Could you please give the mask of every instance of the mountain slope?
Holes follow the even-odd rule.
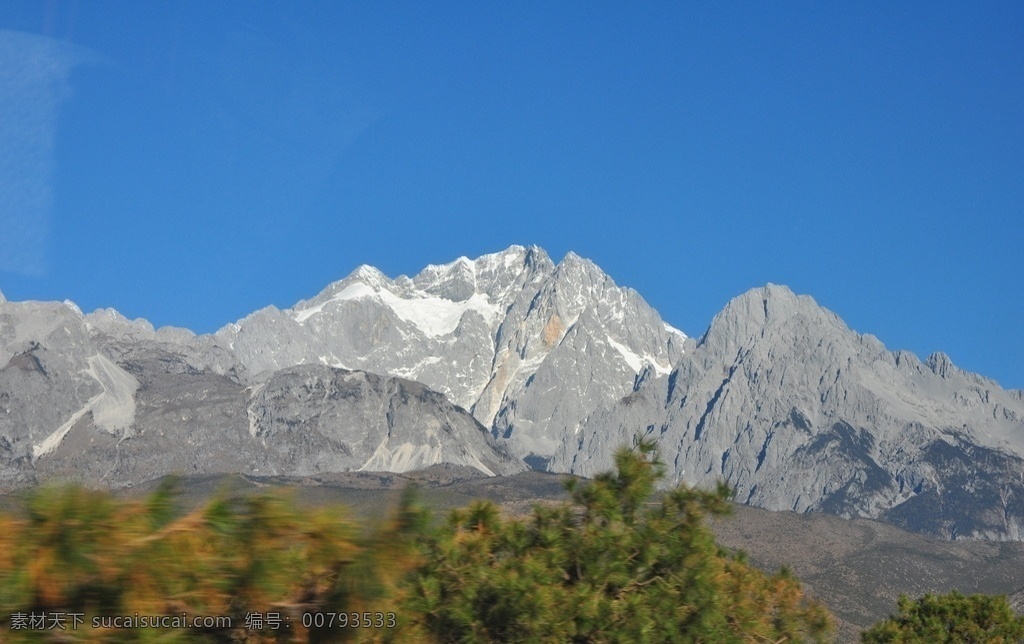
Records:
[[[716,317],[693,351],[682,357],[668,378],[647,372],[632,394],[590,417],[578,436],[567,436],[551,463],[551,470],[588,475],[607,468],[614,449],[639,431],[656,437],[675,480],[704,486],[722,478],[736,489],[737,500],[767,509],[828,512],[846,516],[880,517],[915,530],[948,537],[1021,539],[1024,516],[1024,409],[1020,392],[1004,391],[994,382],[958,369],[941,353],[923,363],[910,353],[887,351],[876,338],[851,331],[836,315],[783,287],[771,285],[737,297]]]
[[[638,373],[648,365],[665,374],[684,351],[686,336],[666,325],[635,291],[619,287],[593,263],[570,252],[557,266],[541,249],[514,246],[500,253],[429,266],[413,278],[402,276],[393,280],[367,265],[290,309],[266,308],[218,331],[216,339],[232,350],[256,383],[269,372],[298,364],[322,364],[357,369],[417,380],[444,394],[513,445],[523,455],[551,456],[565,432],[574,432],[591,411],[630,390]]]
[[[526,468],[467,413],[419,383],[314,364],[275,371],[256,387],[247,387],[240,375],[243,369],[211,339],[168,328],[157,332],[142,321],[130,322],[110,310],[84,316],[71,304],[1,302],[0,309],[0,433],[0,486],[21,486],[56,478],[118,487],[173,473],[307,474],[365,469],[410,470],[441,463],[470,466],[489,476],[509,474]]]
[[[697,342],[666,325],[635,291],[618,286],[593,263],[570,253],[557,265],[540,249],[514,246],[502,252],[426,268],[414,277],[391,278],[366,265],[290,309],[264,308],[210,336],[128,320],[111,309],[84,315],[72,303],[0,302],[0,484],[16,486],[58,476],[118,486],[173,473],[233,472],[281,476],[372,469],[404,471],[447,462],[496,476],[532,467],[587,476],[611,468],[613,451],[641,433],[657,438],[672,481],[706,486],[723,479],[736,489],[738,501],[765,508],[879,518],[942,538],[1024,539],[1024,394],[955,367],[943,353],[921,361],[908,352],[889,352],[876,338],[851,331],[836,315],[778,285],[754,289],[729,303]]]

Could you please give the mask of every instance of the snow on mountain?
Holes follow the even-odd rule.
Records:
[[[485,475],[503,475],[530,466],[588,476],[612,467],[613,452],[640,433],[656,438],[671,481],[706,486],[723,479],[736,490],[738,501],[767,508],[873,517],[944,538],[1024,539],[1024,392],[1003,390],[992,380],[959,369],[941,352],[922,360],[905,351],[888,351],[875,337],[856,333],[811,298],[771,284],[730,301],[698,341],[667,325],[635,291],[619,286],[590,261],[570,252],[557,265],[540,249],[514,246],[498,253],[426,267],[415,276],[391,278],[367,265],[290,309],[263,308],[209,336],[151,325],[107,309],[84,315],[73,303],[0,301],[0,486],[27,485],[53,476],[118,486],[174,472],[241,472],[259,475],[302,475],[362,469],[405,471],[442,463],[470,466]]]
[[[513,246],[501,252],[426,267],[414,277],[389,278],[375,268],[363,265],[313,298],[284,311],[269,307],[219,331],[216,338],[231,348],[255,378],[292,365],[315,363],[363,370],[417,380],[441,392],[524,452],[546,457],[554,452],[560,432],[575,429],[604,398],[627,394],[638,374],[648,366],[666,374],[687,343],[686,335],[664,324],[635,291],[619,287],[592,263],[571,252],[556,266],[542,249]],[[574,358],[580,349],[588,353],[584,361]]]
[[[322,312],[324,308],[338,302],[362,298],[376,298],[383,305],[395,312],[399,318],[414,325],[428,337],[435,337],[447,335],[453,332],[464,315],[470,310],[478,312],[488,320],[493,320],[499,313],[496,307],[490,303],[486,294],[475,293],[464,302],[456,302],[445,298],[434,296],[422,291],[416,291],[404,297],[396,294],[384,287],[375,288],[363,282],[357,282],[349,285],[326,301],[303,309],[297,307],[291,310],[295,320],[300,323],[304,322],[314,315]]]

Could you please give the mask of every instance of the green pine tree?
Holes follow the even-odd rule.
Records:
[[[723,486],[711,492],[680,487],[652,502],[656,484],[664,472],[652,442],[640,441],[631,449],[616,454],[616,469],[584,484],[569,484],[573,504],[536,508],[528,519],[503,518],[497,506],[484,501],[452,514],[446,526],[429,542],[424,563],[412,580],[401,611],[407,618],[406,629],[394,637],[449,642],[663,642],[824,641],[831,631],[830,617],[823,608],[805,598],[797,581],[784,572],[769,577],[721,550],[704,521],[707,515],[728,512],[728,490]]]
[[[934,644],[1009,643],[1024,642],[1024,618],[1014,612],[1005,596],[979,594],[966,596],[956,591],[941,595],[927,594],[915,601],[902,594],[898,600],[898,614],[889,617],[862,634],[862,641],[866,643],[925,643]]]

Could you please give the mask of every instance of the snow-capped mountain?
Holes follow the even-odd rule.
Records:
[[[416,380],[440,392],[515,446],[523,456],[550,457],[566,432],[575,432],[586,417],[600,406],[630,392],[637,375],[647,367],[666,375],[684,351],[686,335],[666,325],[635,291],[619,287],[593,263],[570,252],[557,266],[541,249],[517,246],[472,260],[463,257],[449,264],[428,266],[416,276],[391,279],[372,267],[363,266],[311,299],[282,311],[270,306],[218,331],[216,339],[234,352],[254,381],[283,367],[310,363],[362,370]]]
[[[672,481],[706,486],[722,479],[735,489],[739,501],[767,508],[875,517],[941,537],[1024,539],[1024,392],[1003,390],[994,381],[962,371],[939,353],[922,362],[909,352],[890,352],[874,337],[857,333],[811,299],[771,284],[732,300],[696,342],[666,324],[636,292],[618,286],[593,263],[570,253],[557,265],[539,248],[512,247],[502,252],[425,268],[416,276],[391,278],[367,265],[289,309],[264,308],[210,336],[128,320],[110,308],[85,315],[70,302],[9,302],[0,297],[0,486],[26,485],[50,478],[69,478],[117,486],[177,472],[306,475],[352,470],[407,471],[445,462],[470,467],[486,475],[504,475],[530,467],[589,475],[612,467],[613,452],[642,433],[657,439]]]
[[[666,374],[688,340],[669,326],[633,291],[619,287],[592,263],[571,253],[556,266],[541,249],[514,246],[500,253],[426,268],[415,277],[391,279],[365,265],[311,299],[284,311],[269,306],[212,335],[198,336],[185,329],[155,328],[144,320],[129,321],[111,308],[85,315],[72,303],[0,302],[0,484],[57,475],[118,484],[174,472],[234,471],[257,474],[299,474],[369,468],[402,471],[446,463],[470,466],[489,476],[526,468],[520,456],[550,457],[565,431],[573,431],[598,407],[630,391],[639,372],[647,367]]]

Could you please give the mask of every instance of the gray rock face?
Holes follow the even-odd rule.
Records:
[[[382,469],[399,472],[442,463],[470,466],[487,475],[503,475],[526,469],[522,461],[510,455],[470,414],[419,383],[323,366],[303,366],[277,371],[255,387],[246,386],[243,367],[212,338],[172,329],[155,330],[143,321],[130,322],[110,310],[84,316],[70,304],[0,302],[0,431],[0,487],[17,487],[55,478],[119,487],[174,473],[309,474],[360,469]]]
[[[52,452],[79,421],[87,415],[98,431],[113,437],[125,437],[133,432],[136,409],[135,398],[138,382],[101,352],[88,334],[80,310],[64,304],[31,302],[20,304],[5,302],[0,304],[0,371],[0,477],[19,479],[25,475],[24,468]]]
[[[619,287],[594,264],[570,253],[557,266],[541,249],[513,247],[503,252],[426,268],[414,277],[390,278],[366,266],[290,309],[265,308],[211,335],[197,336],[186,329],[155,329],[145,320],[128,320],[111,309],[84,315],[72,303],[0,302],[0,486],[11,487],[61,477],[120,487],[174,472],[303,475],[360,469],[402,472],[441,463],[469,466],[487,475],[504,475],[532,466],[587,476],[611,468],[614,451],[641,433],[657,439],[673,481],[706,486],[723,479],[735,488],[739,500],[759,507],[881,518],[910,529],[948,538],[1024,539],[1024,394],[958,368],[942,353],[921,361],[907,352],[890,352],[874,337],[856,333],[810,298],[773,285],[747,292],[724,308],[698,343],[666,325],[635,291]]]
[[[1024,511],[1024,406],[1018,393],[1002,390],[995,382],[958,369],[941,353],[923,363],[910,353],[887,351],[876,338],[851,332],[841,320],[806,296],[797,296],[784,287],[770,285],[734,299],[714,320],[705,335],[666,378],[647,372],[632,393],[590,417],[578,435],[567,435],[552,461],[550,469],[588,475],[609,468],[614,450],[640,433],[657,438],[673,480],[706,486],[722,479],[734,487],[739,501],[774,510],[825,511],[845,516],[881,517],[908,528],[950,538],[1022,538]]]
[[[144,357],[156,351],[175,356],[175,360],[165,361],[164,366],[170,368],[175,364],[177,369],[193,373],[207,371],[241,382],[246,379],[245,369],[230,350],[223,347],[210,335],[198,336],[190,330],[176,327],[163,327],[157,330],[145,319],[129,320],[113,309],[101,309],[83,316],[87,332],[100,350],[117,362],[127,361],[137,357]]]
[[[249,433],[267,448],[270,473],[295,475],[354,470],[404,472],[422,469],[441,463],[470,466],[490,476],[511,474],[525,469],[522,462],[507,453],[482,425],[439,393],[413,381],[316,365],[303,365],[276,372],[268,381],[249,390]]]
[[[665,324],[635,292],[620,288],[590,262],[571,253],[557,266],[538,248],[513,247],[503,252],[426,268],[414,278],[389,279],[374,268],[362,267],[313,298],[284,311],[269,306],[211,336],[196,336],[185,329],[155,329],[145,320],[129,320],[109,308],[84,315],[72,303],[1,303],[0,352],[3,414],[0,430],[1,480],[15,481],[49,472],[91,480],[129,481],[173,471],[254,471],[299,472],[376,467],[397,471],[444,462],[468,465],[496,475],[525,467],[504,451],[550,457],[565,431],[574,431],[593,409],[629,391],[639,371],[650,366],[665,373],[682,352],[687,338]],[[335,376],[348,369],[378,373],[384,377],[355,387],[356,375]],[[308,379],[330,395],[303,399]],[[485,425],[494,437],[481,436],[464,409]],[[365,417],[388,408],[381,425]],[[411,380],[443,393],[455,406]],[[368,408],[354,407],[353,401],[366,399]],[[293,369],[305,365],[302,381]]]
[[[271,306],[217,332],[216,339],[234,352],[256,384],[277,369],[302,364],[321,364],[362,370],[415,380],[440,391],[524,455],[551,456],[565,432],[575,432],[584,419],[602,404],[630,392],[636,376],[648,365],[665,374],[684,351],[686,336],[666,325],[635,291],[619,287],[594,264],[571,253],[557,266],[541,249],[514,246],[505,251],[471,260],[463,258],[449,264],[429,266],[413,278],[403,276],[393,280],[365,265],[311,299],[283,312]]]

